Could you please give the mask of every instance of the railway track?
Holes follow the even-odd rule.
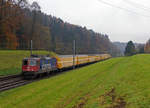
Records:
[[[20,76],[22,75],[11,75],[13,76],[9,76],[0,78],[0,92],[14,88],[24,85],[28,84],[34,81],[29,80],[25,80]]]
[[[18,87],[28,84],[29,84],[36,81],[40,81],[40,80],[49,78],[56,75],[60,74],[64,72],[68,72],[64,70],[65,71],[58,72],[60,73],[57,72],[49,75],[43,76],[40,78],[29,80],[24,80],[22,76],[20,75],[14,75],[5,77],[1,77],[0,80],[0,92],[1,92],[12,89]]]
[[[24,80],[22,76],[20,75],[14,75],[5,77],[1,77],[0,80],[0,92],[1,92],[11,89],[25,85],[33,82],[48,78],[55,75],[59,74],[60,73],[56,73],[53,75],[43,76],[43,77],[36,79],[28,80]]]
[[[1,77],[0,78],[0,82],[3,81],[8,80],[14,78],[20,77],[22,75],[9,75],[11,76]]]

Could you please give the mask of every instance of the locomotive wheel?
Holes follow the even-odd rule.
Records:
[[[33,79],[37,78],[37,75],[35,74],[31,76],[31,79]]]

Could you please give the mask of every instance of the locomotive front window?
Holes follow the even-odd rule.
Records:
[[[29,65],[32,66],[36,66],[36,61],[34,60],[30,60]]]
[[[23,63],[23,65],[28,65],[28,61],[26,60],[24,60]]]

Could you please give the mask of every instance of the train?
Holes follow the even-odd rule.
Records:
[[[70,55],[60,55],[53,57],[46,56],[42,55],[31,55],[31,57],[25,58],[23,59],[22,64],[22,74],[24,77],[25,78],[30,78],[32,79],[43,74],[49,74],[53,72],[57,72],[75,67],[81,66],[93,63],[107,59],[111,58],[111,55],[109,54],[95,54],[93,55],[74,55],[76,56]]]

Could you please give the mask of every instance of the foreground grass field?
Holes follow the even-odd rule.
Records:
[[[83,68],[68,72],[37,82],[21,87],[1,93],[0,94],[0,108],[150,108],[150,55],[137,55],[130,57],[116,58],[105,61],[92,65]]]
[[[0,54],[0,75],[8,75],[17,74],[21,72],[22,59],[25,57],[29,57],[30,55],[30,51],[12,51],[4,50],[2,51],[1,49]],[[49,52],[45,51],[33,51],[33,54],[49,54]]]

